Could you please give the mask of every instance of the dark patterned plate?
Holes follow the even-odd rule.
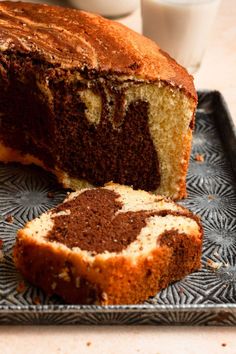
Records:
[[[142,305],[124,306],[75,306],[62,304],[58,298],[48,298],[40,290],[25,283],[15,268],[12,261],[12,249],[15,239],[16,231],[28,221],[61,202],[67,194],[65,190],[60,189],[51,175],[36,167],[13,164],[5,165],[0,163],[0,238],[3,242],[3,248],[0,254],[0,324],[151,324],[232,325],[236,325],[236,185],[235,181],[236,171],[236,138],[235,129],[226,106],[219,92],[199,92],[199,102],[188,179],[188,198],[180,202],[201,216],[204,228],[204,246],[201,270],[190,275],[181,281],[173,284]],[[196,154],[204,157],[203,161],[196,161]]]

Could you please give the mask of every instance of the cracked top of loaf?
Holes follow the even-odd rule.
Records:
[[[174,87],[179,87],[196,100],[196,93],[193,83],[192,76],[188,74],[186,70],[175,62],[172,58],[160,49],[154,42],[118,23],[103,18],[97,15],[73,9],[37,4],[18,2],[5,2],[0,2],[0,51],[4,52],[30,55],[34,59],[67,69],[78,69],[82,71],[92,71],[101,75],[111,75],[124,76],[128,79],[135,80],[164,81]]]

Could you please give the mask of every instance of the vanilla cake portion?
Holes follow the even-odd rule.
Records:
[[[129,187],[111,183],[104,187],[80,190],[69,195],[67,199],[60,205],[28,223],[23,229],[19,230],[14,251],[14,258],[16,266],[29,282],[41,288],[49,295],[56,294],[60,296],[68,303],[89,304],[133,304],[140,303],[152,296],[171,282],[178,280],[200,267],[202,243],[202,228],[198,218],[186,209],[163,197],[154,195],[140,190],[136,191]]]
[[[64,186],[76,189],[88,186],[101,186],[110,181],[161,194],[177,199],[186,196],[186,175],[188,166],[197,97],[192,77],[179,65],[150,40],[113,21],[108,20],[96,15],[72,9],[36,4],[0,1],[0,160],[5,162],[16,161],[27,164],[34,163],[54,173]]]

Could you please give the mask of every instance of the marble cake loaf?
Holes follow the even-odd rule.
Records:
[[[185,181],[189,158],[195,109],[197,101],[196,94],[191,76],[153,42],[121,25],[98,16],[72,9],[35,4],[15,2],[0,2],[0,161],[9,162],[34,163],[54,173],[63,185],[75,189],[91,185],[100,186],[109,181],[124,184],[176,198],[183,198],[186,194]]]
[[[81,190],[73,193],[60,205],[30,222],[18,232],[14,253],[14,257],[16,266],[27,280],[33,284],[40,287],[49,295],[56,294],[62,297],[67,303],[94,304],[131,304],[140,303],[152,296],[171,282],[178,280],[200,267],[202,240],[202,228],[198,218],[186,209],[163,197],[157,196],[144,191],[136,191],[129,187],[110,183],[104,187]]]

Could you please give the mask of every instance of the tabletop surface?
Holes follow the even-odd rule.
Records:
[[[0,354],[26,354],[30,353],[39,354],[52,354],[56,353],[65,354],[83,353],[114,354],[132,353],[149,354],[196,354],[203,353],[216,354],[220,353],[231,354],[236,354],[236,329],[220,327],[169,327],[131,326],[127,327],[121,326],[94,327],[74,326],[47,326],[19,327],[13,326],[0,326]],[[219,90],[224,95],[233,119],[236,126],[236,0],[222,0],[212,33],[211,39],[199,71],[195,76],[195,82],[197,89],[208,89]]]

